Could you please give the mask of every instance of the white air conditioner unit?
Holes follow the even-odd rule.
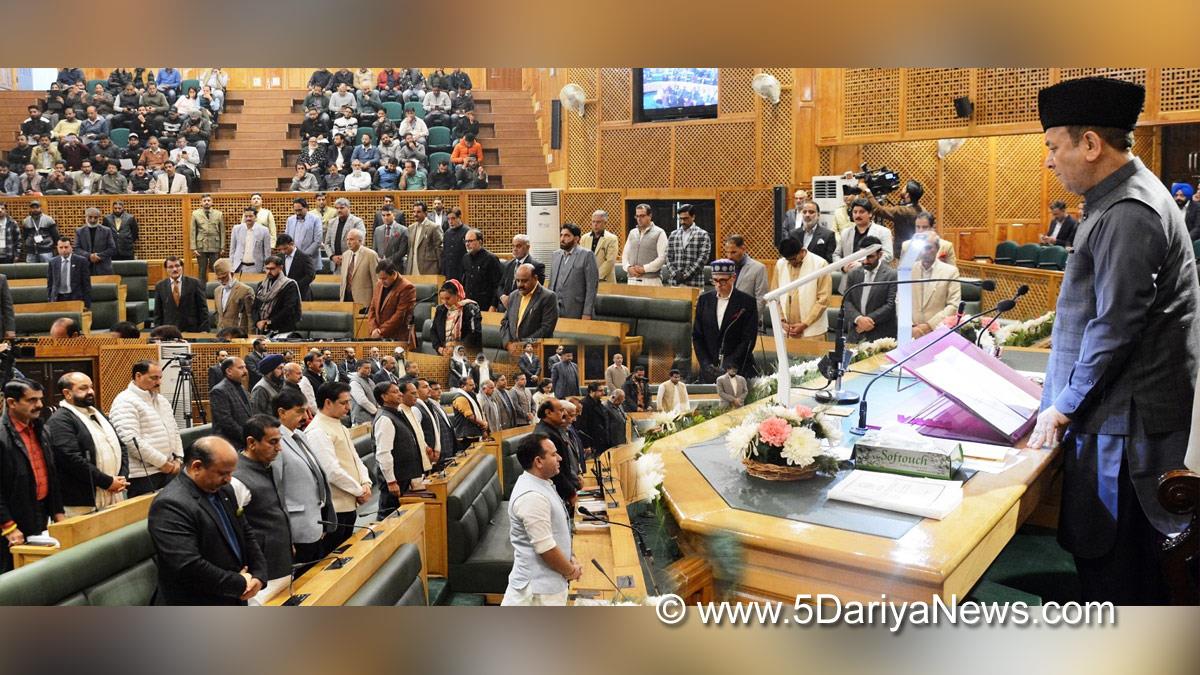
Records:
[[[843,185],[857,185],[857,181],[844,179],[840,176],[812,176],[812,183],[813,188],[810,198],[818,204],[821,212],[821,223],[828,228],[833,229],[833,213],[844,204],[842,190]]]
[[[527,235],[530,239],[532,257],[548,264],[559,245],[559,230],[561,223],[560,191],[551,189],[528,189],[526,193],[526,203]]]

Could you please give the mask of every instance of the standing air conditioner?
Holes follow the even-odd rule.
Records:
[[[833,213],[844,204],[842,190],[843,185],[857,186],[857,181],[852,179],[844,179],[840,176],[813,176],[812,181],[813,190],[810,196],[819,206],[821,213],[821,222],[823,226],[833,230]]]
[[[559,249],[559,229],[561,224],[560,191],[552,189],[528,189],[526,193],[526,202],[527,234],[531,242],[531,253],[535,259],[549,264],[554,252]]]

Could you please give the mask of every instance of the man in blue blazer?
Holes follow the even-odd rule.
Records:
[[[49,302],[76,300],[82,300],[86,307],[90,308],[91,298],[91,265],[88,259],[73,252],[73,248],[70,238],[60,236],[56,245],[57,255],[50,260],[47,289]]]

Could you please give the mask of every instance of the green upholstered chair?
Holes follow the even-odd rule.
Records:
[[[1015,263],[1018,250],[1018,246],[1015,241],[1007,240],[997,244],[993,261],[997,264],[1006,264],[1011,265]]]
[[[134,260],[130,261],[113,261],[113,272],[121,277],[121,283],[126,286],[126,319],[138,326],[142,325],[149,317],[148,263],[143,260]]]
[[[1065,247],[1055,245],[1041,247],[1037,259],[1037,268],[1058,271],[1064,270],[1067,262],[1068,253]]]
[[[60,552],[27,566],[0,575],[0,605],[11,606],[89,605],[105,606],[149,605],[157,584],[157,572],[154,561],[154,548],[145,519]]]
[[[449,128],[442,126],[434,126],[429,128],[429,133],[426,140],[426,148],[427,154],[451,152],[452,148],[452,143],[451,132]],[[435,170],[437,165],[432,165]]]
[[[502,492],[498,475],[498,466],[494,457],[485,455],[471,470],[447,497],[447,548],[449,564],[449,582],[454,593],[504,593],[513,562],[513,551],[509,539],[509,521],[506,502],[501,501]]]
[[[1038,264],[1038,260],[1042,247],[1038,244],[1032,244],[1019,245],[1012,264],[1016,266],[1032,268],[1036,268]]]
[[[401,545],[389,558],[345,603],[346,606],[422,606],[427,604],[426,590],[420,577],[421,561],[419,548],[413,543]]]

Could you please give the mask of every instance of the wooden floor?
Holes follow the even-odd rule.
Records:
[[[246,90],[231,89],[226,96],[226,109],[210,143],[208,166],[202,171],[201,190],[206,192],[267,191],[287,190],[300,149],[299,127],[303,119],[302,103],[306,92],[299,89],[268,89]],[[522,90],[475,91],[477,118],[480,124],[479,142],[484,146],[484,164],[489,174],[491,189],[521,189],[550,187],[530,94]],[[44,98],[40,92],[24,91],[0,91],[0,151],[12,147],[22,121],[28,116],[27,106]]]

